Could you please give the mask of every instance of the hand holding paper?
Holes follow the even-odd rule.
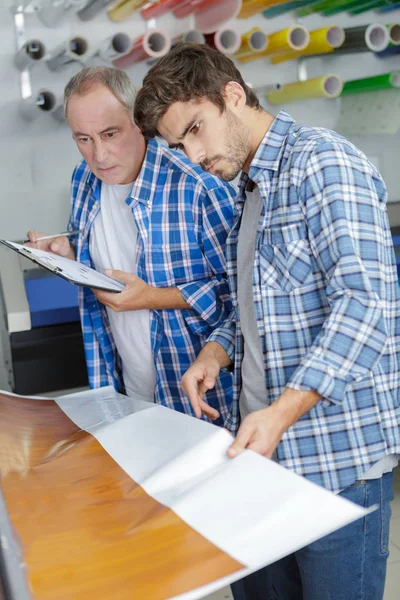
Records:
[[[227,452],[228,456],[235,457],[245,449],[249,449],[268,458],[272,456],[281,439],[282,435],[320,400],[320,395],[316,392],[311,390],[301,391],[287,387],[278,399],[269,406],[248,415],[241,424],[235,440]]]
[[[126,284],[124,291],[117,295],[107,292],[99,290],[93,290],[98,300],[103,304],[114,311],[119,312],[144,309],[148,308],[149,294],[151,287],[143,280],[135,274],[127,273],[117,270],[106,270],[105,274]]]
[[[47,235],[30,229],[27,233],[28,243],[24,244],[28,247],[36,248],[36,249],[54,253],[60,256],[75,260],[75,254],[74,250],[66,236],[62,236],[37,242],[36,239]]]
[[[106,270],[105,275],[122,282],[126,285],[124,291],[117,297],[111,294],[96,291],[95,293],[98,300],[116,312],[147,309],[151,310],[186,309],[190,309],[190,307],[183,298],[178,288],[174,287],[170,287],[158,288],[148,284],[142,279],[136,275],[118,270]]]

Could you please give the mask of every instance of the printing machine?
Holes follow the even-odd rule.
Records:
[[[0,389],[24,395],[37,394],[86,386],[88,382],[78,307],[77,287],[41,268],[22,256],[2,246],[0,250],[0,348]]]

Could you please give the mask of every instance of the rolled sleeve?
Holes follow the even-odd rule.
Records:
[[[191,328],[195,328],[198,334],[209,327],[214,328],[220,325],[228,316],[232,308],[226,274],[225,249],[226,239],[232,226],[233,218],[233,202],[236,192],[234,186],[227,185],[206,191],[202,189],[199,203],[201,207],[198,217],[201,221],[198,228],[199,232],[199,242],[210,276],[199,280],[194,280],[177,286],[186,302],[190,305],[192,310],[185,313],[186,320]]]
[[[209,342],[213,341],[218,343],[225,351],[233,363],[235,358],[235,349],[236,327],[236,312],[233,308],[228,318],[217,328],[213,332],[209,337],[207,341]]]

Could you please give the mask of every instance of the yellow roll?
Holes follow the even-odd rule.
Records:
[[[243,62],[246,57],[251,57],[266,49],[268,43],[268,39],[265,33],[258,27],[255,27],[250,30],[241,36],[241,45],[238,51],[234,55],[238,60]]]
[[[239,14],[238,13],[238,18],[245,19],[261,12],[272,6],[286,3],[289,0],[243,0],[242,7]]]
[[[330,25],[310,32],[310,42],[306,48],[297,52],[293,51],[271,57],[271,62],[274,64],[278,64],[282,62],[304,56],[316,54],[326,54],[334,51],[334,49],[339,47],[344,43],[345,35],[344,29],[335,25]]]
[[[310,38],[309,30],[302,25],[295,25],[271,34],[268,37],[268,45],[266,49],[253,55],[245,56],[242,60],[242,62],[248,62],[255,59],[287,54],[296,51],[304,50],[308,45]]]
[[[335,98],[339,96],[343,88],[343,81],[336,75],[328,75],[303,81],[296,82],[284,85],[281,89],[266,94],[267,101],[271,104],[283,104],[313,98]]]
[[[112,20],[117,22],[122,21],[131,15],[135,11],[147,4],[147,0],[117,0],[114,4],[110,6],[107,10],[108,17]]]

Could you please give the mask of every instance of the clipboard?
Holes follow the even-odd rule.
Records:
[[[62,257],[53,253],[25,246],[11,241],[0,239],[0,243],[10,249],[15,251],[21,255],[75,285],[97,289],[109,292],[119,293],[125,288],[125,284],[83,264],[65,257]]]

